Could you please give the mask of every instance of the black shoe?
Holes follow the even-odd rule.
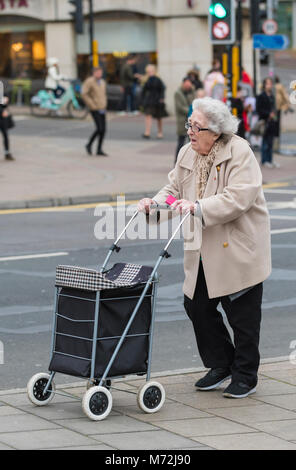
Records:
[[[224,390],[223,395],[224,396],[230,398],[242,398],[246,397],[251,394],[256,392],[256,386],[254,387],[248,385],[241,382],[235,383],[237,382],[231,382],[229,386]]]
[[[14,161],[15,160],[13,156],[9,153],[5,155],[5,160]]]
[[[90,155],[92,155],[91,148],[91,147],[88,143],[85,148],[86,148],[87,153]]]
[[[142,138],[146,139],[150,139],[150,135],[144,134],[142,134]]]
[[[105,157],[109,156],[104,152],[102,151],[98,151],[96,155],[101,156],[107,156]]]
[[[211,369],[205,376],[197,381],[195,385],[196,386],[198,390],[205,390],[205,391],[214,389],[218,387],[223,382],[231,377],[231,372],[229,368],[214,368],[216,369]]]

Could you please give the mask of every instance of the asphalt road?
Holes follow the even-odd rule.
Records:
[[[0,389],[24,387],[31,376],[40,371],[47,371],[49,363],[54,290],[55,269],[57,264],[65,264],[88,267],[100,267],[106,255],[111,240],[99,240],[95,238],[94,231],[99,219],[92,208],[79,207],[34,211],[18,211],[10,214],[0,213],[0,339],[4,353],[3,362],[0,366]],[[263,302],[263,314],[261,340],[261,357],[268,358],[289,355],[292,351],[291,343],[296,339],[296,210],[296,186],[267,189],[266,194],[271,215],[273,271],[271,277],[265,282]],[[183,310],[182,282],[183,278],[182,261],[182,240],[175,240],[170,249],[172,257],[163,261],[159,271],[160,277],[153,348],[152,371],[171,370],[201,366],[191,325]],[[114,254],[111,263],[121,261],[153,265],[166,240],[143,240],[125,240],[121,242],[122,249],[119,254]],[[56,383],[77,381],[72,377],[58,375]],[[124,209],[119,213],[124,216]]]

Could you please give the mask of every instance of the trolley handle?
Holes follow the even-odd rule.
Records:
[[[113,252],[114,251],[119,252],[121,248],[117,245],[119,241],[127,230],[131,223],[136,218],[140,211],[136,210],[129,221],[124,228],[110,248],[105,260],[100,270],[101,274],[103,272]],[[183,224],[187,218],[192,214],[189,210],[184,216],[180,222],[163,250],[161,251],[160,256],[162,258],[166,257],[167,258],[170,256],[167,250],[170,245]],[[149,208],[154,209],[175,210],[168,204],[159,204],[151,204]]]

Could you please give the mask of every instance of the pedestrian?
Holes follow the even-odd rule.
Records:
[[[290,101],[289,96],[285,88],[281,82],[279,77],[275,75],[275,95],[276,103],[277,125],[277,131],[275,135],[274,150],[279,150],[281,133],[281,122],[282,112],[287,113],[290,109],[290,105],[291,105]]]
[[[189,109],[192,104],[195,95],[194,88],[193,84],[187,75],[183,80],[181,85],[175,93],[174,97],[175,103],[175,109],[177,125],[177,134],[178,138],[177,143],[175,158],[175,163],[180,150],[185,143],[187,136],[187,132],[185,128],[185,123],[187,120]]]
[[[203,84],[201,80],[200,79],[199,69],[196,67],[192,69],[191,69],[187,72],[187,76],[191,81],[196,91],[197,90],[203,88]]]
[[[264,127],[262,139],[261,152],[261,162],[262,166],[269,168],[279,167],[278,163],[273,162],[273,144],[274,138],[278,132],[278,125],[276,113],[276,108],[275,97],[273,93],[273,82],[272,78],[268,77],[263,80],[263,90],[261,94],[257,97],[256,104],[256,109],[258,116],[259,121],[264,121]]]
[[[194,99],[195,98],[204,98],[206,96],[204,88],[198,88],[195,93]],[[189,107],[188,115],[188,119],[190,117],[193,111],[193,109],[192,102]]]
[[[184,261],[185,281],[183,286],[185,310],[193,324],[199,353],[206,368],[210,368],[209,372],[195,384],[198,390],[212,390],[231,377],[231,382],[223,392],[226,397],[243,398],[256,391],[259,358],[259,343],[263,282],[271,273],[270,221],[262,187],[262,175],[256,158],[247,142],[235,134],[238,126],[237,119],[223,102],[206,97],[194,101],[192,116],[186,125],[190,142],[181,149],[175,168],[168,175],[169,182],[151,199],[145,198],[138,202],[138,210],[147,212],[152,203],[164,203],[169,194],[178,199],[170,206],[178,213],[191,213],[190,219],[184,229]],[[233,342],[217,307],[221,303],[233,332]],[[187,231],[193,226],[193,231]]]
[[[135,82],[137,79],[138,75],[135,71],[135,66],[137,61],[137,57],[135,55],[131,55],[127,60],[122,67],[120,71],[120,81],[123,88],[123,113],[135,113],[136,109],[135,108]]]
[[[232,110],[236,109],[236,116],[238,117],[239,121],[238,129],[237,131],[237,135],[243,138],[245,138],[246,126],[245,128],[244,109],[244,98],[242,90],[240,86],[238,84],[237,89],[237,93],[235,99],[234,97],[230,98],[232,109]]]
[[[45,88],[49,91],[51,91],[56,99],[59,99],[65,91],[65,88],[60,85],[60,81],[66,79],[61,73],[60,75],[59,66],[59,60],[56,58],[52,57],[47,60],[47,68],[48,66],[47,74],[45,82]]]
[[[144,133],[141,137],[148,139],[150,138],[152,123],[152,118],[156,119],[157,123],[157,127],[158,131],[157,136],[159,139],[163,138],[163,126],[162,119],[168,115],[165,108],[165,86],[162,80],[157,76],[156,71],[156,67],[152,64],[148,64],[145,69],[147,79],[144,84],[141,95],[141,102],[144,114],[145,114],[145,129]]]
[[[249,74],[248,74],[244,68],[243,66],[242,69],[242,73],[241,71],[242,80],[241,78],[242,83],[250,85],[250,87],[253,87],[254,84],[252,79]]]
[[[92,145],[95,140],[98,139],[98,143],[96,155],[101,156],[108,156],[103,150],[103,142],[106,131],[106,112],[107,104],[106,81],[102,78],[103,72],[102,67],[96,67],[93,71],[93,75],[85,80],[82,86],[82,97],[85,103],[88,107],[90,111],[95,124],[95,130],[91,136],[86,146],[87,153],[92,156]]]
[[[225,83],[225,78],[221,70],[221,64],[219,59],[214,59],[212,64],[212,68],[207,74],[204,80],[204,88],[206,96],[207,96],[224,101]]]
[[[4,97],[3,102],[0,106],[0,130],[2,134],[3,139],[4,151],[5,160],[12,161],[14,160],[14,158],[10,152],[10,146],[9,139],[8,130],[11,126],[9,124],[10,118],[9,113],[7,108],[8,104],[8,97]]]

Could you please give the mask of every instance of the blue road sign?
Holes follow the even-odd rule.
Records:
[[[272,35],[258,34],[254,34],[253,37],[253,47],[256,49],[272,49],[281,50],[286,49],[289,45],[289,38],[285,35]]]

